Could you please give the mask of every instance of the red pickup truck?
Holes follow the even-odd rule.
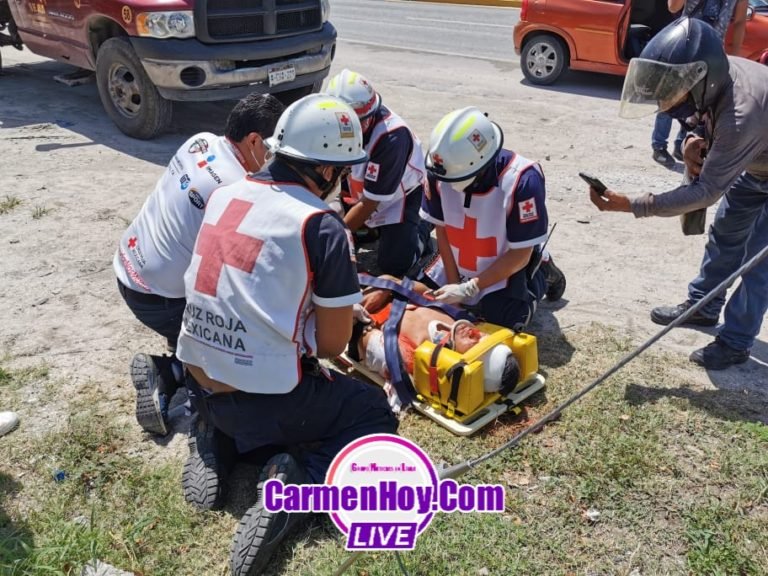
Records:
[[[335,54],[336,30],[328,20],[330,8],[328,0],[0,0],[0,46],[26,47],[34,53],[95,72],[97,87],[105,110],[121,131],[130,136],[142,139],[152,139],[171,123],[173,101],[205,101],[237,99],[251,92],[273,93],[287,103],[321,88]]]

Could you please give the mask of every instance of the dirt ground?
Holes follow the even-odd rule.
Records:
[[[118,132],[102,110],[94,84],[72,88],[53,82],[52,76],[71,69],[25,52],[3,49],[4,72],[0,79],[0,201],[15,197],[22,203],[0,217],[0,352],[12,368],[48,363],[51,376],[65,394],[57,394],[58,402],[47,402],[41,390],[31,390],[23,405],[5,406],[0,396],[0,409],[18,410],[27,431],[42,432],[59,425],[66,413],[66,397],[93,387],[101,392],[104,413],[115,415],[133,427],[133,391],[126,371],[135,351],[163,352],[163,341],[136,322],[117,294],[111,259],[122,231],[137,212],[178,145],[191,134],[202,130],[220,131],[231,103],[178,106],[174,131],[153,142],[134,141]],[[630,193],[665,191],[678,182],[681,176],[650,161],[651,119],[629,122],[616,116],[621,79],[594,75],[572,75],[555,89],[536,88],[520,83],[521,73],[515,65],[425,54],[419,66],[404,70],[402,53],[340,43],[332,73],[347,65],[366,74],[390,106],[409,121],[423,140],[440,117],[453,108],[476,103],[505,129],[507,146],[542,163],[547,178],[549,219],[558,224],[549,248],[569,280],[564,299],[556,304],[543,303],[533,331],[568,331],[594,321],[618,329],[639,343],[659,330],[647,316],[651,306],[680,303],[699,266],[705,237],[683,237],[677,219],[636,220],[627,214],[600,214],[588,201],[586,188],[577,175],[579,169],[593,172],[612,188]],[[762,402],[768,400],[768,329],[765,325],[749,363],[716,375],[691,367],[703,387],[752,390]],[[677,329],[659,344],[683,355],[712,340],[713,330]],[[177,450],[184,450],[182,433],[169,440]]]

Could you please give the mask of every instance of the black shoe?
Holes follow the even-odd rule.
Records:
[[[178,386],[172,370],[173,357],[155,356],[139,353],[133,357],[130,368],[131,379],[136,391],[136,418],[139,424],[145,431],[163,436],[168,433],[167,419],[169,402]]]
[[[657,307],[652,310],[650,317],[653,322],[660,325],[667,325],[671,323],[688,310],[695,302],[687,301],[676,306],[667,306]],[[691,325],[711,327],[717,325],[718,321],[718,317],[706,316],[700,312],[696,312],[681,325]]]
[[[309,515],[305,513],[269,512],[263,508],[263,486],[265,481],[272,478],[280,480],[285,484],[301,484],[306,482],[306,476],[300,465],[290,454],[282,453],[270,459],[266,464],[260,476],[258,487],[259,501],[246,512],[239,524],[233,541],[231,553],[231,572],[233,576],[254,576],[261,573],[282,540]]]
[[[191,425],[189,444],[189,456],[183,468],[182,484],[185,500],[199,510],[221,509],[224,505],[226,480],[235,463],[236,453],[234,441],[210,424],[198,413]]]
[[[680,142],[675,142],[673,150],[673,157],[677,160],[681,162],[685,161],[684,160],[684,157],[682,151],[682,143]]]
[[[722,370],[733,365],[744,363],[750,358],[750,350],[737,350],[723,343],[718,336],[714,341],[705,347],[695,351],[690,356],[690,360],[696,364],[704,367],[709,370]]]
[[[554,264],[553,260],[550,255],[549,261],[542,261],[541,268],[545,275],[546,283],[546,299],[552,302],[559,300],[562,296],[566,288],[566,278],[563,272]]]
[[[653,160],[662,165],[666,167],[671,167],[676,164],[675,159],[670,155],[666,149],[654,149],[652,156]]]

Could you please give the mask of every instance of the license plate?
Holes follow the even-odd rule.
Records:
[[[270,87],[295,80],[296,74],[295,67],[290,64],[270,69],[268,73],[269,75],[269,85]]]

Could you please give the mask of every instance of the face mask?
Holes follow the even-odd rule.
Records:
[[[691,116],[696,115],[697,109],[692,97],[689,95],[684,101],[666,110],[665,113],[677,120],[684,121]]]

